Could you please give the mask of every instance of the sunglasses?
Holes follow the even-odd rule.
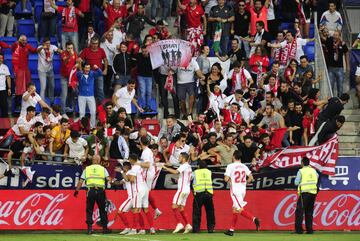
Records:
[[[240,7],[244,7],[246,5],[242,4],[239,4]]]

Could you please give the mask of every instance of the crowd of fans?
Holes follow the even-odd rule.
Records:
[[[4,55],[0,55],[0,110],[3,118],[8,115],[7,95],[15,94],[21,104],[21,111],[16,123],[1,140],[1,147],[11,149],[7,156],[11,168],[11,159],[20,158],[22,162],[31,155],[38,159],[85,163],[95,154],[100,154],[105,165],[110,159],[127,159],[130,152],[139,154],[141,150],[139,143],[141,137],[148,136],[156,160],[177,165],[180,152],[189,152],[192,161],[205,160],[212,165],[226,165],[231,163],[233,152],[239,149],[243,154],[242,162],[254,165],[278,148],[294,145],[307,145],[318,129],[317,143],[322,144],[343,125],[345,118],[339,115],[350,96],[343,92],[344,66],[349,67],[347,46],[341,38],[342,18],[336,10],[337,1],[326,1],[327,11],[320,1],[294,0],[279,1],[275,0],[207,0],[199,2],[195,0],[163,1],[141,1],[137,0],[104,2],[84,0],[77,1],[67,0],[65,6],[59,6],[51,0],[45,0],[38,31],[42,38],[41,46],[35,48],[28,44],[26,35],[20,35],[17,42],[10,46],[0,42],[1,50],[11,47],[14,81],[10,80],[10,71],[4,63]],[[302,48],[311,41],[310,27],[315,7],[320,14],[320,32],[332,86],[337,88],[337,98],[320,98],[320,90],[314,87],[322,80],[322,73],[316,74]],[[187,68],[171,68],[165,65],[153,71],[147,47],[155,42],[171,38],[182,38],[190,41],[194,57]],[[163,108],[163,118],[167,120],[156,137],[141,124],[137,116],[153,112],[150,105],[151,99],[158,92],[160,96],[158,105]],[[11,0],[1,1],[1,24],[0,35],[12,36],[11,17],[16,2]],[[61,104],[49,104],[44,99],[54,100],[54,73],[52,61],[55,54],[59,54],[61,61]],[[31,81],[28,60],[30,53],[38,53],[38,71],[41,85],[40,92]],[[163,87],[170,75],[174,78],[176,91],[171,93],[175,113],[170,113],[167,90]],[[51,44],[50,38],[55,36],[57,14],[61,16],[61,48]],[[220,49],[212,54],[211,44],[218,26],[222,29],[221,34]],[[100,9],[105,18],[103,29],[99,28],[94,9]],[[178,32],[170,32],[168,15],[176,16],[175,25]],[[291,23],[289,29],[279,29],[280,20]],[[158,2],[162,2],[162,18],[157,18]],[[209,55],[217,56],[218,62],[210,65]],[[145,14],[146,4],[151,4],[151,17]],[[221,62],[230,61],[229,71],[222,68]],[[148,33],[144,33],[144,24],[153,26]],[[36,104],[42,106],[41,113],[36,114]],[[77,104],[79,110],[78,119],[75,112]],[[282,135],[275,134],[280,130],[284,131]],[[346,64],[342,63],[345,55]]]

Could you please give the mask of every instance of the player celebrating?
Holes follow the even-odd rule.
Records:
[[[138,164],[143,168],[142,172],[149,192],[152,188],[152,184],[155,176],[155,166],[153,153],[149,147],[147,146],[151,143],[147,137],[148,136],[142,136],[140,139],[140,143],[142,151],[142,154],[140,159],[143,161]],[[148,209],[144,209],[146,216],[150,226],[150,234],[155,234],[155,230],[153,226],[153,219],[148,211]],[[154,205],[152,205],[155,210],[155,220],[161,213],[161,212],[155,205],[153,196],[149,193],[148,200],[149,198],[148,203],[149,201]]]
[[[173,174],[179,174],[178,185],[178,189],[173,199],[172,205],[172,209],[174,213],[175,218],[177,222],[177,225],[173,233],[177,233],[184,228],[184,226],[181,222],[180,217],[179,219],[178,212],[179,212],[185,223],[185,228],[184,234],[189,233],[192,229],[192,227],[188,221],[184,211],[185,204],[188,197],[190,193],[190,187],[192,171],[191,167],[188,162],[189,162],[189,154],[182,152],[179,156],[179,161],[181,165],[176,170],[165,166],[162,168]]]
[[[129,154],[129,161],[132,166],[131,171],[128,172],[129,181],[131,182],[131,188],[133,191],[132,201],[133,209],[133,226],[131,230],[126,235],[144,234],[144,231],[137,233],[137,229],[141,226],[140,223],[141,214],[140,212],[142,208],[146,214],[148,211],[148,197],[149,191],[147,185],[143,176],[142,169],[138,161],[138,156],[135,154]]]
[[[246,186],[247,182],[253,182],[253,177],[251,172],[246,165],[242,164],[241,161],[242,153],[238,150],[233,153],[233,163],[229,164],[226,169],[224,176],[225,182],[230,182],[230,193],[233,203],[233,211],[232,224],[229,230],[227,230],[224,234],[231,236],[234,236],[234,231],[239,214],[248,219],[253,221],[256,226],[256,230],[258,231],[260,226],[260,222],[258,218],[254,216],[250,213],[244,210],[244,206],[248,203],[244,201],[244,199],[246,192]]]
[[[131,171],[132,165],[128,162],[124,162],[123,165],[123,170],[120,171],[123,177],[123,180],[121,180],[120,184],[124,184],[127,191],[128,197],[120,206],[118,210],[118,215],[125,226],[125,228],[120,234],[124,235],[129,233],[131,230],[129,223],[125,214],[126,213],[133,208],[133,191],[131,182],[129,180],[129,176]]]

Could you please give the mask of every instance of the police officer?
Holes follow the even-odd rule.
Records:
[[[317,187],[319,176],[315,169],[309,165],[310,161],[306,156],[302,160],[302,168],[298,172],[295,181],[295,185],[298,185],[298,191],[299,197],[297,203],[295,215],[295,232],[299,234],[303,234],[303,229],[302,225],[303,219],[303,214],[305,211],[305,222],[307,234],[313,234],[312,224],[313,220],[313,213],[315,201],[318,190],[318,185]]]
[[[196,233],[200,231],[201,217],[202,206],[205,206],[206,215],[207,219],[207,225],[208,233],[213,233],[215,225],[215,220],[213,198],[212,173],[207,167],[206,162],[201,160],[199,163],[199,168],[193,172],[193,188],[194,192],[193,209],[193,216],[192,214],[193,222],[193,232]]]
[[[104,167],[100,165],[101,157],[98,155],[94,155],[92,159],[92,165],[86,167],[81,176],[73,196],[78,197],[78,192],[81,188],[84,180],[88,189],[87,193],[86,204],[86,216],[87,230],[87,234],[92,234],[92,229],[93,219],[92,219],[94,207],[95,201],[99,209],[100,216],[103,229],[103,234],[112,233],[107,227],[108,221],[107,214],[105,208],[105,200],[106,202],[105,189],[106,185],[105,180],[111,181],[108,172]]]

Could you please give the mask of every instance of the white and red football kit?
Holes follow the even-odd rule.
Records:
[[[135,181],[131,184],[133,192],[132,200],[133,206],[133,208],[148,208],[148,197],[149,191],[146,183],[143,176],[141,167],[137,165],[133,165],[131,171],[129,171],[129,175],[134,176],[135,176]]]
[[[231,182],[230,185],[230,193],[233,203],[233,207],[237,210],[244,208],[244,207],[247,203],[244,199],[246,193],[247,175],[248,177],[251,173],[247,166],[239,162],[230,163],[227,167],[224,175],[229,177]]]
[[[179,172],[178,185],[178,189],[173,199],[173,204],[184,206],[185,206],[186,202],[187,199],[190,193],[190,186],[191,182],[192,170],[191,166],[187,163],[183,163],[185,164],[181,164],[177,170]]]
[[[171,143],[169,147],[169,154],[170,152],[169,162],[173,165],[179,165],[179,157],[182,152],[184,152],[188,154],[190,153],[190,146],[186,144],[185,143],[182,147],[178,148],[175,143]]]
[[[149,192],[152,188],[152,185],[155,174],[154,158],[153,153],[150,148],[147,147],[146,146],[142,152],[141,157],[140,159],[144,162],[148,162],[150,163],[150,167],[148,168],[143,168],[142,171],[144,179],[147,185]]]
[[[118,210],[120,212],[128,212],[133,206],[133,201],[134,191],[132,185],[133,184],[129,181],[126,181],[124,180],[125,183],[124,184],[127,191],[128,198],[121,204]],[[125,174],[127,175],[131,175],[131,170],[130,170]]]

